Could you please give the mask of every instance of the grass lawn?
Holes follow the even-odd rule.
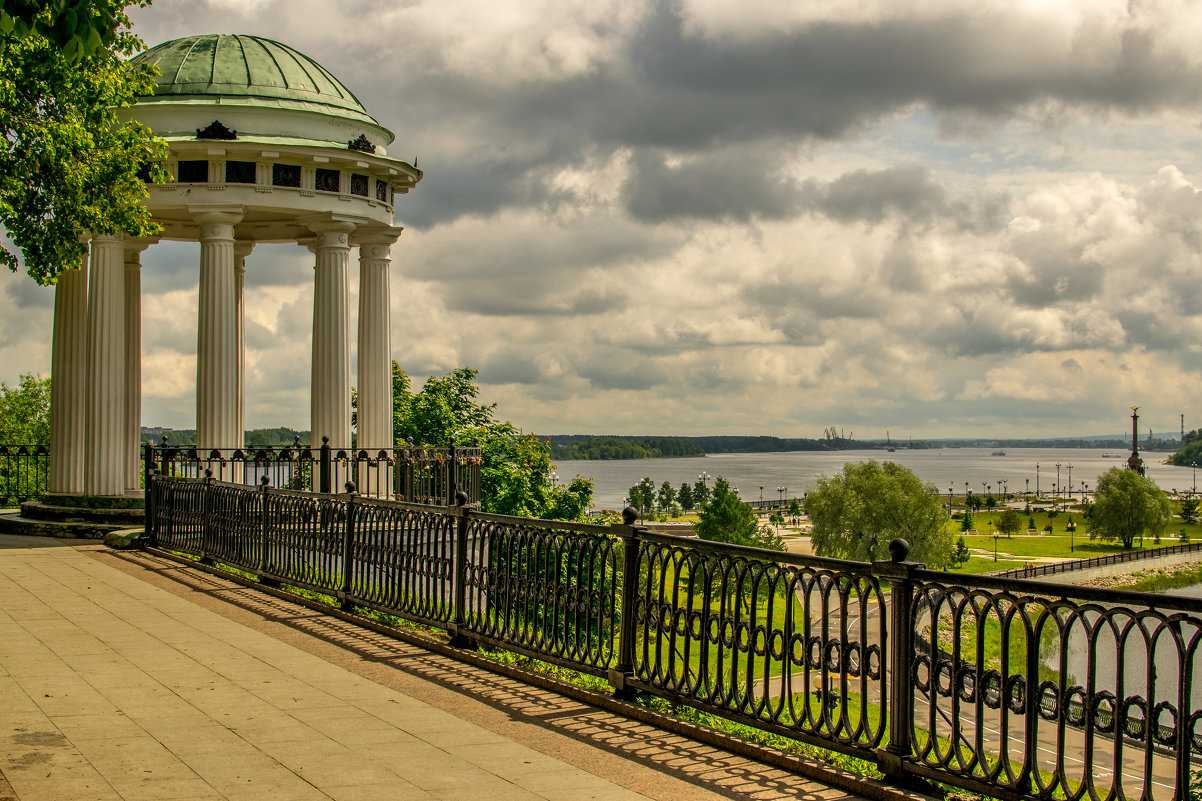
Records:
[[[972,556],[967,563],[950,572],[974,574],[982,574],[1020,568],[1027,563],[1020,561],[1001,559],[994,561],[992,557],[984,557]]]
[[[1051,517],[1046,513],[1035,512],[1031,515],[1019,514],[1025,528],[1012,537],[998,536],[997,551],[1014,557],[1046,557],[1083,558],[1121,552],[1123,548],[1119,542],[1110,540],[1090,540],[1083,516],[1078,509]],[[964,534],[967,547],[993,552],[994,547],[993,533],[1001,512],[980,512],[972,516],[977,534]],[[1135,548],[1152,548],[1180,544],[1179,531],[1184,530],[1190,541],[1202,541],[1202,523],[1183,523],[1179,518],[1175,518],[1161,538],[1161,543],[1156,543],[1152,537],[1145,538],[1142,544],[1137,540]],[[960,521],[952,520],[947,524],[957,538],[961,536]],[[1029,535],[1026,529],[1029,517],[1033,517],[1039,534]],[[1076,535],[1072,537],[1066,529],[1070,517],[1077,525]],[[1048,523],[1054,527],[1051,534],[1043,533],[1043,529]]]

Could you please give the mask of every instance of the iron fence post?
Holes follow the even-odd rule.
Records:
[[[457,504],[458,483],[457,468],[457,451],[456,446],[452,444],[448,450],[446,492],[447,502],[448,506]]]
[[[452,622],[450,628],[451,644],[457,647],[470,648],[475,646],[475,641],[467,632],[466,616],[467,590],[467,541],[471,510],[468,506],[468,495],[463,492],[457,492],[454,498],[453,511],[456,525],[455,542],[454,575]]]
[[[203,516],[200,563],[208,565],[213,564],[213,559],[209,552],[212,539],[212,494],[211,490],[213,478],[212,469],[206,469],[203,484]]]
[[[889,655],[889,676],[885,708],[888,712],[889,742],[886,748],[877,752],[877,760],[880,768],[891,781],[910,784],[914,778],[907,773],[908,764],[913,756],[913,692],[914,646],[912,620],[914,605],[913,571],[921,566],[907,560],[910,545],[903,539],[894,539],[889,544],[890,560],[873,562],[873,572],[889,580],[891,591],[891,607],[887,627],[881,633],[882,647]]]
[[[634,648],[636,636],[636,624],[634,610],[637,600],[639,565],[639,530],[634,524],[638,517],[638,511],[632,506],[628,506],[622,511],[623,524],[618,528],[623,547],[623,559],[618,659],[616,665],[608,671],[607,678],[618,697],[630,698],[635,693],[628,683],[634,669]]]
[[[262,574],[267,569],[269,542],[269,526],[267,492],[270,478],[264,474],[259,481],[260,544],[258,564],[259,581],[263,581]]]
[[[320,449],[319,462],[319,486],[318,491],[322,494],[331,494],[331,449],[329,443],[328,437],[323,436]]]
[[[413,502],[413,461],[412,444],[406,440],[406,446],[402,449],[403,457],[404,471],[402,483],[403,499],[408,502]]]
[[[153,457],[153,445],[148,442],[143,445],[143,475],[144,497],[143,511],[144,517],[144,537],[152,544],[157,544],[157,524],[154,509],[153,476],[154,472]]]
[[[347,496],[347,506],[346,519],[344,527],[343,554],[343,571],[340,594],[340,608],[345,611],[349,611],[353,606],[351,601],[352,587],[353,551],[355,533],[357,504],[356,499],[357,495],[355,483],[348,480],[345,485]]]

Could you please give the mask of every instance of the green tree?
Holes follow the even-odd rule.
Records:
[[[1132,548],[1136,538],[1147,532],[1157,534],[1163,531],[1171,519],[1172,507],[1167,495],[1155,483],[1132,470],[1118,467],[1109,470],[1098,479],[1089,522],[1090,537],[1120,540],[1124,548]]]
[[[1199,504],[1199,500],[1194,497],[1189,497],[1181,501],[1180,508],[1180,515],[1183,521],[1187,523],[1193,523],[1197,518]]]
[[[910,544],[910,558],[938,568],[947,567],[953,554],[952,536],[945,528],[947,514],[934,485],[924,485],[913,472],[895,463],[868,461],[845,464],[841,474],[821,478],[805,500],[805,510],[813,523],[812,544],[819,555],[867,561],[888,559],[888,542],[895,538],[905,539]]]
[[[394,425],[399,445],[438,446],[477,444],[481,449],[481,508],[487,512],[544,519],[578,520],[584,516],[592,502],[593,486],[590,480],[577,476],[566,484],[559,483],[553,478],[555,466],[547,443],[533,434],[524,433],[511,423],[495,419],[495,404],[480,404],[476,370],[460,368],[446,375],[429,378],[419,392],[410,391],[411,381],[397,363],[392,363]]]
[[[9,0],[0,4],[0,48],[10,41],[33,35],[43,36],[63,52],[63,56],[71,63],[78,62],[82,57],[94,54],[99,47],[113,45],[116,28],[121,23],[120,14],[124,4],[90,0],[60,0],[50,3],[33,0]]]
[[[710,541],[780,550],[785,550],[783,541],[772,529],[760,526],[756,514],[750,505],[741,500],[727,481],[718,476],[708,501],[701,511],[696,529],[699,538]]]
[[[971,555],[967,547],[964,537],[961,536],[956,539],[956,544],[951,559],[951,566],[956,567],[960,567],[967,563],[971,557]]]
[[[682,482],[677,494],[677,499],[679,503],[684,511],[691,511],[694,507],[694,500],[691,486],[686,482]]]
[[[708,503],[711,494],[707,484],[700,478],[694,483],[692,493],[694,508],[701,509]]]
[[[11,387],[0,382],[0,444],[13,445],[50,445],[50,407],[51,379],[25,374],[20,376],[16,385]]]
[[[132,105],[138,96],[152,93],[154,76],[150,66],[131,63],[129,58],[143,48],[143,43],[133,34],[121,0],[31,3],[26,0],[6,0],[0,13],[0,224],[17,250],[0,245],[0,263],[15,272],[21,265],[37,283],[52,284],[59,272],[79,266],[85,233],[148,236],[157,232],[145,202],[148,196],[144,178],[164,182],[165,144],[137,120],[122,119],[121,110]]]
[[[663,511],[669,512],[677,501],[676,493],[675,489],[670,482],[664,481],[658,490],[657,499],[658,508]]]
[[[793,522],[795,526],[802,512],[802,508],[801,501],[796,498],[791,498],[788,503],[788,513]]]
[[[974,522],[970,508],[967,505],[962,516],[960,530],[963,532],[969,532],[973,530]]]
[[[1036,530],[1036,524],[1033,516],[1028,516],[1028,531],[1032,531]]]
[[[1021,519],[1015,509],[1006,509],[1001,515],[996,526],[998,531],[1008,537],[1012,537],[1021,527]]]

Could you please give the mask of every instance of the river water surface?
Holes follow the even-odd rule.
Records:
[[[799,496],[813,487],[818,477],[836,474],[845,463],[871,459],[893,461],[912,469],[922,480],[935,484],[940,493],[964,493],[966,480],[974,492],[981,493],[985,482],[992,485],[994,493],[1000,491],[999,481],[1007,481],[1010,494],[1023,493],[1028,481],[1031,492],[1036,490],[1038,464],[1039,489],[1049,494],[1057,480],[1057,463],[1061,464],[1060,485],[1067,490],[1069,479],[1068,465],[1072,465],[1071,481],[1074,493],[1080,493],[1083,480],[1092,490],[1099,475],[1110,468],[1124,465],[1128,452],[1117,450],[1061,449],[1040,448],[1006,449],[1004,457],[987,448],[952,448],[921,450],[863,450],[709,455],[704,457],[627,460],[571,460],[558,462],[558,475],[563,482],[578,474],[594,479],[596,508],[619,509],[629,488],[648,475],[658,485],[667,480],[677,487],[683,482],[694,483],[700,474],[726,477],[747,500],[759,500],[761,486],[765,500],[778,497],[777,487],[787,487],[789,497]],[[1161,464],[1167,453],[1144,454],[1150,477],[1165,489],[1187,490],[1194,486],[1194,470]]]

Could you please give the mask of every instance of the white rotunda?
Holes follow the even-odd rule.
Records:
[[[316,447],[324,435],[336,449],[351,446],[350,310],[348,306],[348,273],[351,248],[359,253],[359,302],[357,312],[358,448],[381,449],[393,446],[391,396],[389,282],[390,248],[402,231],[394,223],[394,198],[412,189],[423,176],[418,169],[386,152],[395,139],[339,80],[315,61],[281,43],[255,36],[209,34],[167,41],[135,57],[160,69],[156,90],[128,111],[169,143],[169,183],[150,186],[149,206],[164,239],[200,242],[196,406],[197,448],[242,448],[244,427],[243,286],[247,260],[258,242],[297,243],[314,253],[310,430]],[[50,493],[64,495],[121,496],[138,493],[141,388],[140,254],[156,241],[95,236],[80,267],[60,275],[55,293]]]

